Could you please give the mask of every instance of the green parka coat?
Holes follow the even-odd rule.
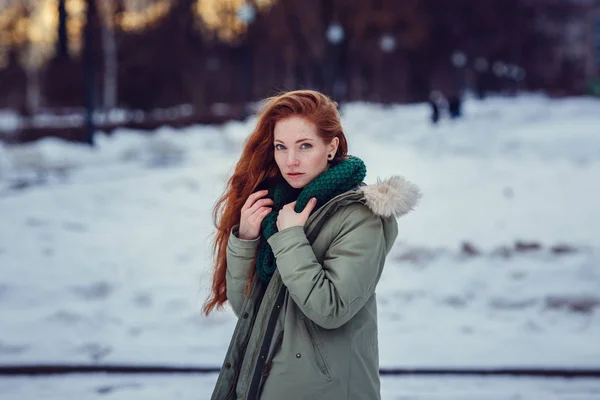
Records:
[[[246,284],[259,240],[245,241],[237,238],[237,228],[232,229],[227,248],[227,296],[238,321],[211,400],[298,400],[302,399],[371,400],[380,398],[377,310],[375,290],[383,270],[385,259],[398,234],[396,218],[412,210],[420,196],[419,188],[397,176],[370,186],[363,186],[339,195],[312,213],[304,227],[291,227],[275,234],[268,240],[276,259],[277,269],[267,286],[255,277],[250,298],[244,295]]]

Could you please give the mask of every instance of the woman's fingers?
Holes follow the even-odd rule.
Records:
[[[260,225],[265,217],[273,210],[271,208],[265,207],[265,209],[259,212],[258,219],[258,224]]]
[[[263,207],[255,212],[251,217],[251,222],[256,225],[260,226],[261,223],[265,216],[269,214],[272,210],[272,208],[268,207]]]
[[[269,198],[265,199],[262,199],[255,202],[249,209],[249,214],[254,214],[262,208],[269,205],[273,205],[273,200]]]
[[[242,208],[242,211],[246,209],[248,209],[252,207],[256,200],[267,195],[268,194],[268,190],[262,190],[251,194],[247,199]]]

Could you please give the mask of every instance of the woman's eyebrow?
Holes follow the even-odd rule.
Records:
[[[314,139],[308,138],[302,138],[304,139],[300,139],[295,142],[295,143],[299,143],[305,141],[311,141]],[[283,141],[277,139],[274,140],[275,142],[284,143]]]

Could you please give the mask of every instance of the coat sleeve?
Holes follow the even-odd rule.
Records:
[[[256,250],[259,243],[259,239],[251,240],[243,240],[238,238],[238,226],[233,228],[228,240],[226,252],[227,261],[226,280],[227,297],[231,305],[235,315],[239,317],[245,298],[245,288],[253,261],[256,255]]]
[[[283,283],[287,286],[290,296],[306,316],[318,325],[326,329],[334,329],[340,327],[352,318],[364,305],[373,293],[382,271],[387,253],[382,219],[360,204],[345,207],[345,212],[339,212],[333,215],[326,225],[334,226],[335,233],[322,265],[318,261],[302,227],[292,227],[277,233],[270,238],[269,242],[276,257],[277,264]]]

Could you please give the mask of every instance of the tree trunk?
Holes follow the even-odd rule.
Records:
[[[69,59],[68,44],[67,25],[67,21],[68,17],[66,9],[66,0],[58,0],[58,15],[59,19],[58,24],[58,35],[56,53],[56,59]]]
[[[86,134],[87,144],[94,145],[93,137],[94,127],[94,123],[93,119],[95,103],[95,65],[93,44],[95,43],[94,36],[98,19],[97,10],[95,0],[86,0],[86,23],[84,31],[84,47],[83,52],[85,104],[86,112]]]
[[[40,106],[41,100],[41,92],[39,72],[39,68],[33,65],[29,65],[25,67],[26,73],[26,108],[29,115],[34,115],[38,110]]]
[[[114,11],[110,2],[107,2],[104,9],[105,13],[105,20],[102,29],[102,43],[104,55],[104,68],[103,101],[103,107],[106,111],[117,107],[117,90],[118,80],[117,51],[114,21]]]

